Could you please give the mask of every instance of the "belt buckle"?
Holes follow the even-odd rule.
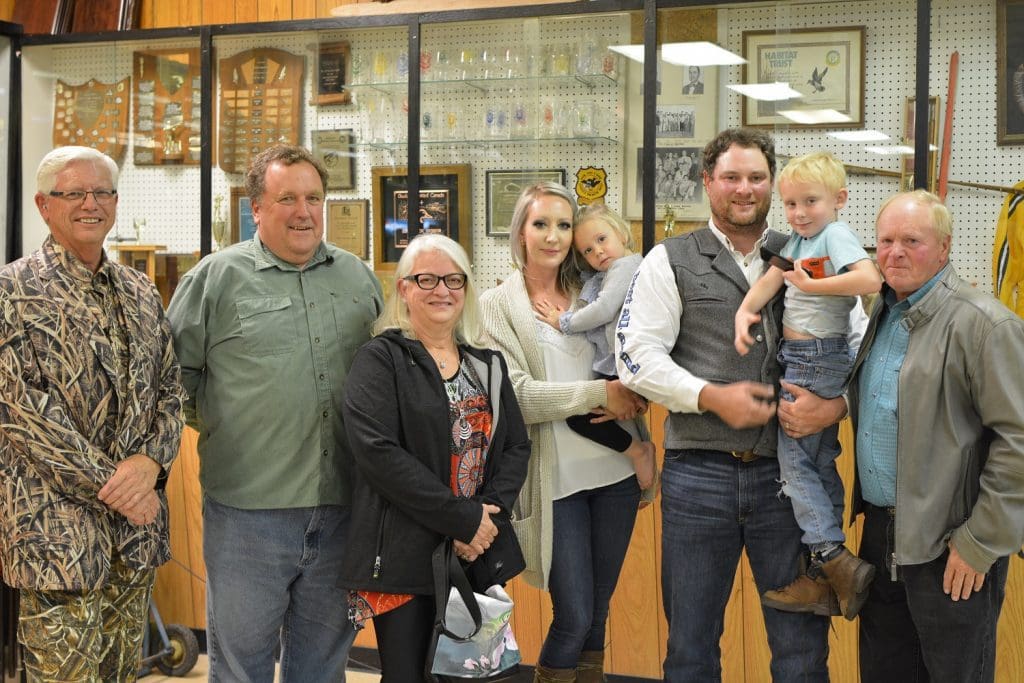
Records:
[[[740,451],[730,451],[730,455],[744,463],[749,463],[759,458],[759,456],[752,450]]]

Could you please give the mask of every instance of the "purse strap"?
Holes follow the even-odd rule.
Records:
[[[473,590],[460,563],[456,557],[451,539],[447,539],[434,550],[432,557],[435,595],[435,631],[459,642],[467,642],[477,634],[482,625],[482,615]],[[451,586],[455,588],[462,599],[474,623],[474,629],[468,635],[457,635],[448,630],[445,619]]]
[[[452,540],[448,538],[436,547],[432,555],[432,566],[434,583],[435,613],[434,631],[432,636],[425,663],[425,676],[428,681],[437,681],[431,670],[440,636],[443,635],[457,642],[465,642],[471,640],[479,631],[482,625],[482,615],[474,592],[471,587],[463,569],[454,552]],[[455,588],[465,604],[474,624],[474,630],[466,636],[457,635],[448,630],[445,619],[451,586]]]

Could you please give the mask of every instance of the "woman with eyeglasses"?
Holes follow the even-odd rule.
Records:
[[[374,328],[374,337],[358,351],[346,384],[344,419],[356,466],[353,482],[351,530],[340,585],[350,588],[350,616],[357,628],[373,618],[384,683],[422,681],[435,618],[434,587],[431,560],[434,549],[447,537],[452,538],[457,555],[470,566],[483,555],[497,537],[496,517],[509,514],[526,475],[530,445],[502,355],[485,347],[478,302],[466,253],[458,243],[442,235],[422,234],[411,241],[397,265],[394,290]]]
[[[576,310],[579,291],[579,272],[571,253],[577,205],[571,192],[557,183],[541,183],[525,188],[514,207],[510,236],[513,261],[518,266],[501,285],[484,293],[481,302],[485,326],[509,364],[518,400],[529,428],[532,447],[530,474],[517,503],[515,527],[528,566],[522,575],[527,582],[550,593],[554,618],[542,647],[534,680],[542,683],[558,681],[596,682],[605,680],[603,672],[605,629],[609,604],[629,543],[642,492],[629,459],[616,451],[574,433],[564,421],[570,416],[595,412],[608,419],[631,420],[646,409],[646,402],[616,380],[599,379],[593,372],[594,348],[583,335],[564,335],[536,316],[537,306]]]

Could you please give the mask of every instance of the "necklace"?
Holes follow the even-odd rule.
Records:
[[[446,369],[447,363],[448,362],[444,359],[443,359],[439,361],[439,366],[442,370]]]

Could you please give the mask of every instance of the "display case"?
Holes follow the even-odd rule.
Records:
[[[119,217],[107,246],[148,269],[151,246],[154,276],[166,298],[182,273],[203,255],[249,237],[255,228],[243,187],[245,165],[254,152],[276,140],[308,146],[328,167],[326,238],[355,252],[386,281],[403,244],[420,230],[448,230],[468,247],[480,285],[486,289],[511,270],[507,215],[519,189],[536,179],[561,179],[584,201],[604,201],[632,221],[639,250],[706,222],[710,210],[701,180],[701,150],[719,129],[746,124],[772,131],[780,160],[824,148],[848,164],[850,201],[842,213],[868,247],[874,244],[874,211],[903,182],[928,185],[931,131],[949,126],[950,56],[959,50],[960,78],[948,203],[957,221],[952,259],[960,274],[984,289],[993,287],[992,235],[1024,157],[1024,108],[1014,95],[1022,54],[1020,1],[850,0],[843,2],[693,2],[689,0],[600,0],[453,12],[299,20],[72,36],[0,37],[0,81],[10,60],[21,82],[12,94],[21,107],[6,125],[7,88],[0,90],[0,152],[18,162],[6,185],[21,193],[5,197],[18,229],[9,233],[8,258],[31,251],[46,235],[33,202],[35,166],[58,138],[106,145],[121,158]],[[641,515],[610,617],[609,671],[658,678],[666,628],[659,616],[658,547],[660,516]],[[723,638],[724,680],[768,680],[757,589],[741,569]],[[525,661],[535,659],[550,608],[543,595],[516,584],[516,627]],[[838,621],[832,636],[832,680],[856,680],[856,627]],[[755,99],[737,87],[785,81],[792,88],[782,100]],[[699,42],[718,46],[732,57],[698,58],[687,50]],[[1000,666],[1016,681],[1024,663],[1000,653]],[[775,201],[768,220],[785,230],[782,204]],[[1015,633],[1024,629],[1018,610],[1006,610]],[[839,117],[826,121],[810,115],[828,108]],[[8,129],[21,147],[8,150]]]

